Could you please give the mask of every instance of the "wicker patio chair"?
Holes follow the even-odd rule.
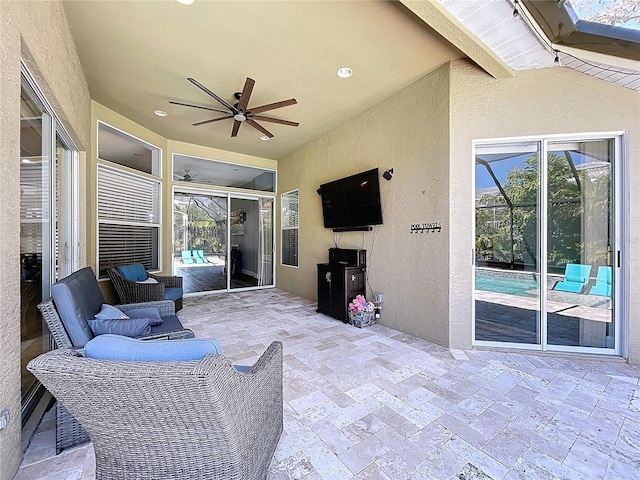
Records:
[[[65,407],[59,404],[56,407],[56,454],[60,453],[63,449],[89,441],[89,437],[84,429]],[[76,348],[65,328],[51,298],[39,304],[38,307],[54,339],[55,345],[60,348]],[[163,331],[154,330],[150,336],[144,338],[149,340],[160,339],[178,339],[195,337],[193,331],[186,329],[181,325],[166,325]],[[159,308],[162,317],[174,315],[174,304],[170,301],[162,301],[160,302],[149,302],[137,304],[119,305],[118,308],[124,312],[134,308],[153,307]],[[164,328],[161,323],[160,329]]]
[[[92,440],[96,457],[96,480],[185,480],[253,480],[264,479],[283,428],[282,357],[282,344],[274,341],[255,364],[245,373],[238,372],[224,355],[209,355],[199,361],[143,362],[85,359],[78,350],[60,349],[45,353],[30,362],[27,367],[82,424]]]
[[[90,319],[97,312],[104,301],[93,271],[90,267],[86,267],[61,280],[56,284],[67,284],[80,299],[87,300],[93,297],[92,306],[84,305],[88,310],[94,309],[83,314],[87,319],[83,322],[73,315],[66,316],[63,321],[54,302],[51,298],[39,304],[38,307],[57,347],[62,348],[82,348],[87,341],[94,337],[88,326],[86,320]],[[194,338],[194,333],[190,329],[185,329],[175,314],[175,304],[171,301],[150,302],[121,305],[117,307],[125,313],[130,310],[139,308],[154,307],[158,308],[161,316],[167,321],[152,327],[152,331],[146,340]],[[56,408],[56,453],[60,453],[65,448],[89,441],[87,433],[71,414],[62,406],[58,404]],[[77,305],[72,308],[74,314],[83,308]]]
[[[173,300],[175,304],[175,310],[179,312],[183,307],[182,295],[183,281],[182,276],[162,276],[156,275],[146,272],[148,278],[154,279],[159,283],[139,283],[126,278],[115,268],[108,268],[107,273],[119,297],[121,303],[127,304],[134,303],[156,301],[167,299]],[[180,289],[179,296],[175,295],[170,295],[175,298],[168,298],[169,288],[173,293],[176,289]]]

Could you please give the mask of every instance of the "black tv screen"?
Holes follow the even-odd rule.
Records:
[[[325,228],[341,229],[358,228],[374,225],[383,224],[380,197],[380,189],[378,168],[363,172],[321,185],[320,190]]]

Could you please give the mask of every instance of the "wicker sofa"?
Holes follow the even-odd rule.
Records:
[[[57,300],[51,298],[39,304],[38,307],[54,339],[56,346],[62,348],[81,348],[94,337],[87,320],[93,318],[100,310],[105,301],[93,271],[90,267],[86,267],[57,282],[52,287],[52,293]],[[173,301],[160,301],[117,306],[124,313],[133,309],[155,307],[159,309],[163,322],[159,325],[151,327],[151,333],[145,340],[193,338],[194,334],[191,330],[185,329],[176,315]],[[62,449],[86,442],[89,438],[83,428],[65,408],[58,405],[56,412],[56,453],[60,453]]]
[[[82,351],[66,349],[51,350],[28,363],[28,368],[85,427],[93,443],[96,457],[96,480],[185,480],[257,480],[266,478],[269,465],[283,428],[282,357],[282,344],[274,341],[247,372],[238,372],[224,355],[208,355],[198,361],[122,361],[85,358]]]

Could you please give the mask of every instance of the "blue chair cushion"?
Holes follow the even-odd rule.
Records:
[[[584,284],[585,282],[585,278],[577,275],[566,274],[565,277],[565,281],[571,283],[577,283]]]
[[[163,321],[158,308],[154,307],[146,307],[144,308],[136,308],[127,310],[127,314],[129,318],[134,319],[148,319],[150,325],[153,326],[161,324]]]
[[[165,288],[165,292],[164,297],[165,300],[170,300],[175,301],[180,299],[183,295],[183,289],[178,287],[171,287],[169,288]]]
[[[95,314],[99,312],[105,301],[93,271],[90,267],[85,267],[58,281],[51,288],[51,292],[56,308],[66,330],[75,348],[81,348],[94,336],[86,320],[93,319]]]
[[[553,288],[555,290],[576,293],[580,293],[584,285],[580,283],[570,282],[565,282],[561,281],[556,284]]]
[[[134,282],[143,281],[147,279],[147,274],[145,269],[143,265],[139,263],[116,267],[117,271],[126,279]]]
[[[128,337],[134,337],[149,336],[151,333],[151,326],[148,319],[144,318],[138,318],[136,319],[112,319],[90,320],[88,322],[89,326],[95,335],[109,334],[122,335]]]
[[[87,358],[106,360],[131,361],[197,361],[210,354],[222,354],[222,350],[218,340],[205,338],[147,341],[116,335],[105,334],[96,337],[86,344],[84,352]]]
[[[129,316],[117,308],[113,306],[107,304],[103,304],[99,313],[95,314],[94,318],[99,320],[116,319],[125,319],[134,318]]]

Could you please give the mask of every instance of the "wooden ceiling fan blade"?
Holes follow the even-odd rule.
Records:
[[[231,137],[236,137],[238,133],[241,123],[240,121],[236,120],[235,119],[234,124],[232,130]]]
[[[229,113],[227,110],[219,109],[211,107],[208,107],[191,104],[173,101],[169,101],[170,104],[178,105],[196,108],[224,113]]]
[[[291,99],[269,104],[264,105],[249,109],[253,113],[259,113],[284,107],[292,105],[297,104],[296,99]]]
[[[207,124],[222,120],[225,120],[231,118],[230,116],[226,116],[224,117],[220,117],[208,120],[198,122],[191,124],[194,126],[198,126]]]
[[[230,110],[234,112],[236,111],[233,106],[226,101],[220,97],[218,96],[206,87],[198,82],[198,81],[192,78],[188,78],[189,81],[209,95],[215,99]]]
[[[254,128],[270,138],[273,138],[274,135],[263,127],[253,120],[251,119],[247,119],[246,122]]]
[[[255,120],[265,121],[285,125],[296,127],[300,125],[298,124],[300,123],[291,121],[279,119],[271,117],[268,117],[260,115],[254,115],[250,118],[253,118]]]
[[[239,110],[245,111],[247,108],[252,91],[255,84],[254,80],[248,77],[247,76],[240,98],[238,105]]]

